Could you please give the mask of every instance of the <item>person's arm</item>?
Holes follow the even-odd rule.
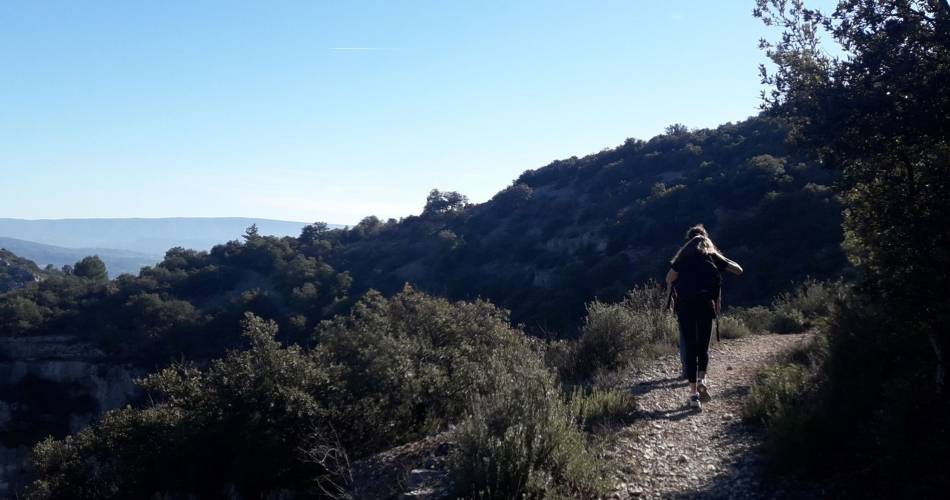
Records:
[[[666,277],[667,293],[667,309],[672,312],[675,307],[674,302],[673,291],[672,286],[678,276],[678,272],[671,268],[668,272]]]
[[[744,271],[742,267],[737,263],[726,257],[720,252],[717,252],[716,255],[724,261],[726,265],[726,270],[738,276],[742,275]]]

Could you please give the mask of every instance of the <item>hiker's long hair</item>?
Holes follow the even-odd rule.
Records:
[[[717,248],[709,237],[704,225],[700,224],[690,228],[687,233],[687,241],[676,253],[670,262],[672,264],[683,258],[698,254],[703,255],[709,255],[718,252]]]

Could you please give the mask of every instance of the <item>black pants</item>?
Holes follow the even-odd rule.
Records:
[[[677,308],[677,316],[685,366],[687,377],[690,383],[695,383],[697,379],[697,371],[706,371],[708,364],[708,351],[714,316],[711,304],[683,304]]]

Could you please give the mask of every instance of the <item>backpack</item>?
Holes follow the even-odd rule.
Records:
[[[676,302],[681,305],[688,304],[692,305],[719,300],[722,281],[721,273],[710,255],[695,255],[681,263],[679,274],[675,283]]]

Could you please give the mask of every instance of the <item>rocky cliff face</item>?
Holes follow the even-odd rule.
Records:
[[[33,444],[51,434],[58,437],[80,430],[103,412],[129,403],[138,395],[133,379],[142,375],[141,371],[127,366],[110,363],[101,351],[67,336],[26,337],[0,338],[0,499],[15,494],[28,479],[27,461]]]
[[[0,249],[0,293],[26,286],[27,284],[39,281],[43,278],[43,272],[32,261],[18,257],[5,249]]]

